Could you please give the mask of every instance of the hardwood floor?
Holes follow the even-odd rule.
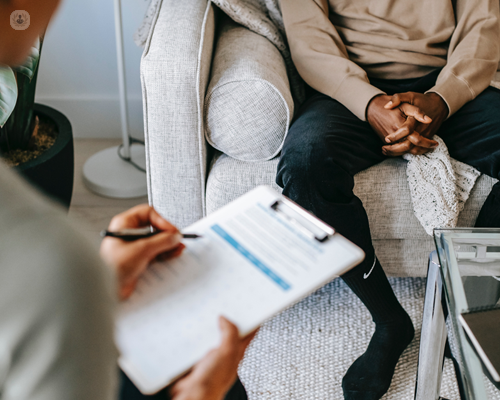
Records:
[[[69,213],[70,218],[74,219],[81,229],[89,233],[91,238],[96,244],[100,242],[99,232],[108,226],[109,222],[113,216],[126,210],[138,204],[147,203],[147,197],[143,197],[131,199],[115,199],[102,197],[91,192],[84,185],[82,178],[82,171],[85,161],[90,157],[99,151],[120,144],[122,140],[110,139],[75,139],[75,177],[73,195]]]

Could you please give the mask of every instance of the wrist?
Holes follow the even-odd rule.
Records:
[[[371,115],[375,109],[380,107],[380,106],[383,101],[382,107],[384,106],[387,101],[383,102],[385,101],[381,98],[387,95],[381,94],[379,94],[375,96],[368,102],[365,113],[365,118],[368,123],[371,116]]]
[[[444,100],[438,93],[433,92],[429,92],[425,94],[425,95],[429,97],[432,101],[434,105],[435,112],[441,117],[444,119],[449,115],[449,109],[447,104]]]

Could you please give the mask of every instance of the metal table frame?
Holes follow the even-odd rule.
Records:
[[[447,331],[445,319],[445,315],[446,304],[444,300],[443,284],[442,281],[438,256],[436,250],[430,254],[428,269],[421,334],[415,393],[415,400],[436,400],[443,399],[439,396],[441,384],[445,350],[447,339]]]
[[[435,251],[430,254],[429,261],[421,333],[415,392],[414,400],[447,400],[440,397],[440,392],[445,352],[448,335],[446,320],[448,313],[448,300],[443,283],[443,277],[437,252]],[[467,357],[468,361],[462,365],[452,358],[455,367],[455,371],[461,399],[465,400],[488,399],[484,384],[478,384],[478,373],[483,374],[479,359]],[[473,354],[472,347],[464,352],[464,349],[457,349],[459,357],[465,357],[469,353]],[[462,346],[471,347],[463,338],[459,340]],[[455,332],[456,327],[452,326],[455,337],[463,333]]]

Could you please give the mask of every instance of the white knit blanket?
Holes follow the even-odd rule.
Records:
[[[423,155],[406,154],[402,157],[408,161],[406,171],[415,215],[428,234],[432,236],[434,228],[451,228],[456,227],[459,214],[463,209],[476,180],[479,176],[480,172],[468,165],[458,161],[450,157],[446,145],[440,137],[434,136],[434,138],[440,145],[432,151]]]
[[[427,233],[431,236],[434,228],[451,228],[456,226],[459,214],[463,209],[465,203],[480,173],[472,167],[451,158],[445,144],[438,136],[434,138],[440,143],[437,148],[424,155],[415,156],[408,154],[403,157],[408,160],[407,173],[413,206],[415,214]],[[212,2],[220,8],[236,22],[265,37],[273,43],[281,53],[286,63],[291,89],[295,101],[299,106],[304,99],[304,85],[293,63],[287,43],[278,0],[213,0]],[[138,45],[145,46],[155,13],[162,0],[152,0],[142,25],[136,33],[135,40]],[[500,82],[492,82],[491,85],[500,89]]]

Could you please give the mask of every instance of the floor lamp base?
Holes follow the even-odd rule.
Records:
[[[142,197],[147,195],[147,184],[146,173],[139,170],[129,163],[121,159],[118,155],[118,147],[113,147],[98,152],[87,160],[83,168],[83,179],[84,183],[88,189],[97,194],[105,197],[118,198],[129,198]],[[140,145],[132,145],[130,149],[132,159],[136,164],[145,169],[145,155],[144,146]]]

